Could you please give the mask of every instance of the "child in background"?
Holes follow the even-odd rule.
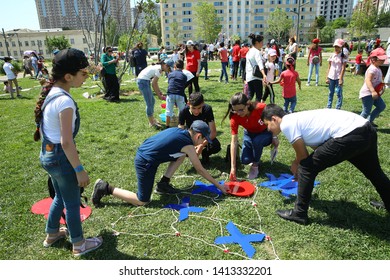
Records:
[[[354,75],[357,75],[359,73],[360,69],[360,65],[363,63],[365,63],[362,57],[363,51],[363,49],[359,49],[358,52],[358,53],[355,59],[356,63],[355,61],[355,71]]]
[[[338,99],[336,105],[336,109],[341,109],[343,96],[342,94],[343,80],[344,75],[346,66],[348,59],[346,55],[343,51],[344,41],[341,39],[336,39],[333,45],[336,51],[330,56],[328,60],[329,64],[327,74],[326,83],[329,84],[329,92],[327,108],[332,108],[332,104],[335,91]]]
[[[365,76],[365,80],[358,97],[362,100],[362,112],[360,115],[370,121],[375,128],[376,126],[373,122],[376,117],[386,108],[386,104],[380,95],[380,91],[377,87],[382,83],[383,75],[380,66],[384,64],[384,63],[387,58],[385,51],[381,48],[377,48],[370,53],[369,59],[371,60],[371,64],[366,71]],[[375,108],[371,113],[372,106],[375,106]]]
[[[293,113],[295,109],[297,101],[296,92],[296,88],[295,83],[298,83],[299,88],[301,91],[301,81],[298,73],[295,69],[295,61],[292,57],[288,57],[285,63],[287,69],[281,73],[280,77],[276,80],[274,82],[270,82],[270,84],[275,84],[280,83],[283,88],[282,91],[282,95],[285,101],[284,104],[284,111],[287,113]],[[290,110],[288,108],[290,104]]]
[[[268,54],[268,60],[265,64],[265,68],[267,68],[267,80],[268,84],[265,88],[264,94],[261,102],[265,102],[269,94],[270,98],[270,103],[273,104],[275,103],[275,96],[273,88],[271,83],[269,82],[273,82],[275,78],[275,71],[276,65],[275,67],[275,62],[277,58],[277,54],[276,50],[272,49],[269,49]]]
[[[184,68],[184,63],[182,60],[178,60],[174,65],[175,70],[168,74],[168,85],[166,103],[166,127],[168,128],[170,125],[171,118],[174,114],[173,113],[174,105],[176,104],[179,110],[179,112],[184,109],[185,105],[185,89],[187,81],[187,76],[183,73],[182,69]]]

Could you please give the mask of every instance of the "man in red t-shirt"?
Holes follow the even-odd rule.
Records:
[[[219,47],[218,52],[221,62],[222,69],[221,74],[219,80],[219,82],[222,82],[223,76],[225,76],[225,83],[228,83],[228,75],[226,70],[228,63],[228,52],[226,48],[224,46],[224,42],[221,42],[220,45],[220,49]]]
[[[232,51],[233,69],[233,73],[232,78],[233,80],[237,80],[238,69],[240,60],[240,40],[236,40],[234,45]]]
[[[240,50],[240,67],[239,76],[241,76],[243,81],[245,81],[245,77],[246,73],[245,71],[246,65],[246,55],[249,50],[247,42],[246,44],[243,44],[242,48]]]

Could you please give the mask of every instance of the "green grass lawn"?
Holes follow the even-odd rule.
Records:
[[[106,207],[93,209],[92,215],[82,224],[86,236],[102,235],[105,241],[100,249],[86,255],[84,259],[175,259],[202,260],[209,259],[236,260],[247,259],[246,255],[239,245],[231,244],[215,246],[214,241],[217,236],[229,235],[224,226],[231,220],[245,235],[262,232],[271,237],[271,242],[252,243],[256,250],[253,259],[297,259],[301,260],[348,259],[389,259],[390,245],[389,240],[390,222],[389,215],[383,210],[378,210],[369,206],[370,199],[380,199],[370,182],[347,161],[319,174],[320,186],[315,190],[309,213],[311,223],[307,227],[280,219],[275,213],[276,209],[292,208],[294,200],[285,200],[278,192],[259,187],[252,198],[239,198],[228,196],[216,199],[212,194],[191,195],[191,205],[207,208],[204,212],[190,215],[189,219],[178,223],[178,212],[161,209],[167,204],[176,203],[188,193],[178,197],[153,195],[153,201],[146,207],[136,208],[111,197],[102,199]],[[45,221],[43,215],[33,215],[30,210],[34,203],[48,196],[46,185],[47,175],[38,162],[40,143],[34,142],[32,136],[35,128],[33,111],[40,89],[38,82],[25,78],[18,81],[23,89],[32,88],[22,92],[23,98],[11,100],[8,95],[0,95],[1,156],[0,175],[0,259],[6,260],[27,259],[44,260],[71,259],[71,244],[67,241],[61,241],[52,248],[43,248]],[[144,102],[131,76],[126,74],[121,84],[121,103],[108,103],[103,100],[93,81],[88,80],[82,88],[72,90],[72,94],[80,107],[81,119],[81,129],[76,140],[81,160],[93,183],[98,178],[102,178],[116,186],[136,191],[136,178],[133,163],[137,147],[156,131],[148,127]],[[230,141],[230,132],[228,120],[221,124],[221,120],[226,112],[230,95],[242,90],[242,83],[233,81],[228,84],[218,83],[220,63],[210,62],[210,80],[200,79],[200,85],[206,101],[213,107],[222,148],[219,154],[211,157],[210,173],[219,180],[225,180],[230,170],[224,159],[227,145]],[[302,80],[302,90],[298,92],[297,111],[326,107],[328,92],[325,82],[326,62],[320,70],[320,87],[305,87],[308,69],[305,58],[298,60],[297,69]],[[255,184],[268,180],[265,173],[289,173],[289,166],[294,157],[294,150],[282,135],[276,163],[270,165],[270,148],[266,148],[263,153],[260,175]],[[386,174],[390,174],[390,156],[389,147],[390,119],[387,108],[376,121],[378,128],[380,162]],[[358,94],[364,78],[346,72],[343,109],[358,113],[362,112]],[[175,174],[172,183],[179,188],[189,188],[195,180],[202,180],[187,160]],[[275,85],[277,104],[282,105],[281,86]],[[249,167],[240,165],[237,176],[244,179]],[[85,92],[98,94],[96,98],[88,99],[81,96]],[[168,85],[163,77],[159,84],[165,93]],[[165,164],[159,168],[156,178],[160,178],[165,170]],[[156,101],[156,116],[161,113],[160,101]],[[390,104],[390,96],[388,92],[384,97],[386,103]],[[84,192],[90,197],[92,184]],[[230,253],[223,252],[227,247]],[[180,238],[174,234],[180,232]]]

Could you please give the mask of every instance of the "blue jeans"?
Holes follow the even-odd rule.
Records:
[[[336,105],[336,109],[341,109],[343,96],[342,91],[342,86],[339,86],[339,80],[337,80],[329,79],[329,92],[327,108],[332,108],[332,104],[335,91],[338,99]]]
[[[369,96],[363,97],[362,100],[362,111],[361,116],[365,118],[369,121],[372,122],[378,117],[381,112],[385,110],[386,106],[386,105],[382,98],[380,96],[378,99],[374,100],[370,94]],[[374,104],[375,108],[371,113],[371,111],[372,107]]]
[[[135,168],[138,184],[138,189],[137,196],[140,201],[145,202],[149,202],[151,197],[152,192],[156,174],[159,164],[150,163],[144,159],[143,159],[141,155],[137,152],[135,159]]]
[[[148,80],[138,79],[137,82],[138,87],[142,94],[146,103],[146,113],[148,117],[152,117],[154,115],[154,111],[155,99],[151,88],[150,81],[151,80]]]
[[[224,75],[225,77],[225,81],[228,82],[228,76],[226,68],[227,68],[228,62],[221,62],[222,67],[222,71],[219,79],[221,82],[223,78]]]
[[[65,207],[66,210],[66,221],[70,236],[71,243],[75,243],[84,240],[80,216],[80,189],[74,169],[68,160],[62,148],[61,144],[51,144],[55,146],[52,151],[46,151],[46,144],[50,144],[47,140],[43,140],[40,156],[40,161],[42,166],[50,175],[56,194],[51,205],[46,226],[46,233],[51,234],[58,232],[60,224],[60,219]]]
[[[268,131],[265,131],[261,133],[250,133],[245,128],[244,132],[242,150],[241,156],[241,160],[242,164],[246,165],[252,163],[259,163],[262,153],[264,147],[270,145],[272,142],[272,133]]]
[[[179,112],[184,109],[186,104],[185,101],[185,97],[177,94],[168,94],[167,98],[166,99],[166,116],[172,117],[174,114],[174,105],[176,104],[178,108],[178,112]]]
[[[208,71],[208,63],[206,62],[201,62],[201,65],[199,74],[201,73],[203,68],[205,69],[205,74],[204,78],[207,79],[209,78],[207,77]]]
[[[297,102],[297,98],[295,95],[294,97],[288,98],[284,98],[285,101],[284,104],[283,108],[286,113],[293,113],[295,109]],[[289,104],[290,106],[290,110],[288,110]]]
[[[313,67],[315,67],[316,83],[317,85],[319,81],[319,72],[320,64],[318,63],[315,64],[311,63],[309,65],[309,70],[307,83],[310,84],[312,73]]]

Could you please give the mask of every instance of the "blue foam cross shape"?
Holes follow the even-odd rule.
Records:
[[[188,197],[184,197],[181,201],[181,203],[179,204],[169,204],[164,207],[164,208],[168,208],[172,209],[177,210],[180,212],[179,217],[179,221],[182,221],[188,218],[190,212],[198,213],[202,212],[206,210],[205,208],[190,206],[189,205],[190,198]]]
[[[231,235],[232,236],[225,236],[217,237],[214,242],[215,244],[234,243],[239,244],[247,255],[251,258],[252,258],[256,251],[254,247],[249,243],[252,242],[261,242],[265,239],[265,234],[250,234],[246,235],[241,233],[239,229],[230,221],[227,225],[226,228]]]
[[[207,191],[213,193],[217,193],[215,194],[221,195],[223,194],[221,190],[218,189],[215,185],[211,184],[206,184],[200,181],[195,181],[194,186],[198,187],[192,191],[192,194],[196,194]],[[219,181],[219,184],[223,185],[224,183],[224,181]]]
[[[258,185],[261,186],[266,187],[272,190],[276,190],[280,191],[281,195],[282,195],[289,198],[290,197],[294,195],[297,195],[298,189],[298,182],[294,180],[294,176],[290,174],[281,174],[278,178],[272,174],[270,173],[266,173],[266,175],[269,179],[269,181],[263,182]],[[315,188],[319,183],[320,182],[316,181],[315,180],[314,184]]]

